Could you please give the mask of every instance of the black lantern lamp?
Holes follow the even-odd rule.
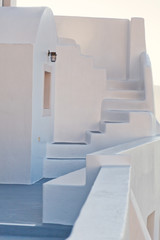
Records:
[[[57,56],[56,52],[51,52],[49,49],[48,51],[48,55],[50,58],[51,62],[56,62],[56,58]]]

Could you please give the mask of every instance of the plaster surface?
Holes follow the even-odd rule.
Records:
[[[45,9],[44,7],[38,8],[22,8],[6,7],[2,8],[0,8],[0,15],[1,19],[0,24],[0,33],[1,31],[0,39],[0,43],[11,43],[9,44],[20,43],[22,44],[27,43],[36,43],[38,31],[40,25],[40,21]]]
[[[95,240],[99,239],[104,240],[109,239],[116,240],[120,240],[124,223],[126,218],[128,197],[129,179],[129,167],[121,166],[122,167],[114,166],[108,167],[106,166],[101,169],[97,177],[95,182],[92,187],[91,191],[79,216],[79,220],[75,224],[72,234],[68,239],[85,240],[91,239]]]
[[[121,228],[121,234],[117,239],[121,239],[125,240],[132,239],[143,240],[141,239],[149,240],[150,238],[147,226],[147,220],[151,213],[155,212],[153,231],[155,239],[158,239],[159,233],[159,179],[159,158],[160,154],[159,151],[160,137],[154,138],[142,139],[137,142],[127,143],[111,149],[107,149],[91,154],[87,156],[87,178],[90,179],[92,175],[97,176],[92,189],[86,201],[74,226],[73,231],[69,239],[77,239],[81,235],[80,239],[89,239],[91,235],[93,240],[96,234],[103,234],[106,228],[106,231],[110,229],[109,234],[115,234],[115,228],[110,227],[109,229],[105,227],[106,222],[112,219],[108,214],[104,216],[106,217],[101,222],[103,213],[108,207],[101,209],[102,204],[97,204],[94,208],[91,203],[100,200],[103,195],[91,195],[97,192],[102,188],[106,188],[107,183],[101,182],[101,186],[97,185],[100,181],[98,177],[97,172],[101,173],[101,169],[114,166],[118,172],[125,164],[129,164],[131,167],[131,173],[128,180],[130,184],[129,188],[126,193],[129,197],[124,208],[127,210],[127,216],[126,221],[122,222],[126,225]],[[112,199],[109,198],[104,202],[109,201],[113,202],[120,198],[114,195]],[[111,175],[108,169],[110,179],[117,179],[117,173]],[[89,214],[93,215],[96,214],[97,218],[96,219],[92,217],[87,221]],[[118,193],[119,189],[115,183],[112,190],[113,192],[114,188]],[[112,225],[114,227],[118,219],[117,218]],[[107,173],[102,179],[107,178]],[[96,221],[97,222],[96,227],[93,227]],[[107,195],[111,192],[107,190]],[[106,239],[105,237],[107,233],[105,233],[104,239]],[[124,204],[121,209],[121,211],[124,207]],[[96,213],[96,208],[99,211]],[[110,155],[111,153],[117,155]],[[102,215],[100,213],[102,210]],[[87,228],[86,226],[91,226]]]
[[[0,64],[1,78],[0,82],[3,86],[1,89],[0,105],[1,121],[1,135],[0,140],[1,144],[0,179],[0,183],[13,183],[30,184],[37,181],[43,177],[43,162],[46,152],[46,142],[53,140],[53,116],[54,66],[50,61],[48,57],[48,50],[55,51],[57,38],[56,34],[54,18],[51,10],[43,7],[39,8],[21,8],[7,7],[5,8],[0,8],[0,45],[1,51]],[[50,100],[50,105],[49,114],[45,115],[44,102],[44,93],[45,71],[51,73]]]
[[[94,62],[93,58],[88,56],[82,55],[80,47],[74,43],[68,45],[68,39],[63,39],[63,45],[62,42],[57,46],[57,58],[55,72],[55,98],[54,113],[55,111],[54,120],[54,142],[85,142],[85,135],[86,129],[98,129],[101,112],[101,104],[103,99],[105,95],[106,85],[106,71],[103,69],[98,69],[94,67]]]
[[[70,239],[104,239],[108,238],[128,240],[149,240],[151,236],[155,240],[159,239],[159,213],[160,191],[159,184],[160,180],[159,173],[160,142],[159,138],[149,138],[160,134],[160,127],[155,118],[154,113],[153,87],[151,65],[146,53],[144,23],[144,19],[136,18],[130,20],[69,17],[58,17],[54,18],[52,12],[46,8],[0,8],[0,71],[1,75],[0,106],[1,121],[0,126],[0,183],[9,183],[13,185],[0,185],[1,199],[0,233],[12,239],[13,235],[33,237],[67,237],[71,230],[71,225],[77,220]],[[13,183],[30,184],[43,177],[43,168],[46,175],[53,176],[52,170],[56,167],[57,175],[65,174],[70,171],[78,170],[44,184],[43,199],[43,208],[41,187],[33,186],[14,185]],[[51,63],[48,54],[48,50],[58,53],[57,65]],[[47,98],[45,90],[46,76],[50,76],[50,89],[47,89]],[[131,175],[128,170],[120,174],[125,164],[131,165]],[[87,153],[86,169],[77,170],[84,167],[84,159]],[[46,164],[44,169],[43,160],[47,156]],[[52,145],[53,135],[57,143]],[[137,142],[126,143],[138,138]],[[94,151],[106,148],[107,149],[94,153]],[[5,4],[15,2],[5,0]],[[116,147],[108,149],[111,145]],[[32,214],[28,213],[31,208]],[[48,103],[44,104],[46,98]]]
[[[1,131],[0,140],[0,183],[17,183],[21,181],[21,183],[30,183],[30,174],[31,164],[30,160],[31,156],[31,146],[32,116],[32,108],[31,110],[32,102],[32,67],[33,61],[29,58],[33,53],[33,47],[29,44],[25,45],[21,44],[0,44],[0,70],[1,74],[0,83],[2,87],[0,89],[0,133]]]
[[[160,110],[159,112],[160,108],[159,106],[160,98],[160,86],[156,85],[155,85],[153,89],[154,91],[154,95],[155,109],[155,113],[157,121],[160,122]]]
[[[82,54],[93,56],[95,66],[103,68],[107,70],[107,75],[108,79],[126,79],[127,64],[127,41],[129,21],[125,19],[119,20],[121,19],[112,19],[76,17],[66,17],[56,16],[55,19],[57,27],[57,32],[59,37],[66,38],[70,38],[75,40],[77,44],[81,45]],[[117,38],[122,43],[117,45]]]
[[[71,230],[71,226],[55,225],[48,225],[42,224],[42,187],[43,183],[50,179],[44,179],[30,186],[22,185],[13,185],[15,184],[10,185],[6,185],[0,184],[0,213],[1,211],[0,218],[0,239],[33,239],[37,239],[46,240],[51,238],[56,240],[60,239],[62,240],[68,236]]]

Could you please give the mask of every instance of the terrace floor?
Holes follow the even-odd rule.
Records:
[[[0,184],[0,240],[16,240],[20,239],[29,240],[51,240],[49,239],[56,240],[62,240],[67,238],[71,232],[72,226],[68,226],[55,224],[42,224],[42,187],[44,182],[48,181],[48,179],[42,179],[42,180],[32,185],[5,184]]]

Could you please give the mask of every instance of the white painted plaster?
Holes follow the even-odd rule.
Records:
[[[84,134],[88,130],[99,130],[100,114],[100,106],[102,101],[101,116],[101,120],[107,120],[107,111],[117,110],[122,111],[150,111],[154,113],[154,104],[152,90],[152,81],[151,66],[145,51],[145,41],[144,20],[140,18],[134,18],[130,21],[124,20],[88,18],[72,17],[56,17],[57,30],[59,37],[59,46],[57,47],[58,57],[56,65],[55,100],[54,142],[90,142],[90,135],[97,137],[99,134],[90,133]],[[52,146],[54,151],[60,146]],[[95,148],[87,152],[95,151],[99,149]],[[107,88],[105,86],[106,72],[107,74],[106,84]],[[116,39],[122,44],[117,44]],[[120,126],[129,125],[125,123]],[[103,71],[96,68],[103,68]],[[67,148],[72,148],[72,146],[67,146]],[[92,58],[87,56],[91,54]],[[115,74],[117,76],[109,76]]]
[[[132,79],[140,79],[140,72],[139,57],[142,52],[146,52],[145,33],[144,23],[144,19],[140,18],[132,18],[130,24],[130,37],[129,50],[130,48],[129,55],[129,67],[130,65],[129,74],[129,78]]]
[[[56,178],[60,176],[62,176],[70,172],[78,170],[82,168],[85,168],[86,164],[86,162],[85,158],[74,158],[64,159],[59,158],[55,159],[45,159],[45,163],[43,169],[43,177],[46,178]]]
[[[158,121],[159,123],[160,121],[160,109],[159,105],[160,99],[160,86],[155,85],[153,91],[154,89],[154,95],[155,109],[155,114],[156,118]]]
[[[0,39],[0,43],[29,43],[35,43],[36,41],[38,30],[40,24],[40,20],[44,12],[45,8],[21,8],[17,7],[19,8],[0,8],[0,17],[1,15],[0,28],[1,34]],[[25,32],[24,30],[25,27]]]
[[[91,239],[94,240],[101,239],[99,240],[111,239],[116,240],[121,239],[121,235],[127,211],[128,194],[129,180],[129,167],[122,166],[124,167],[103,167],[100,171],[85,204],[80,213],[79,219],[75,225],[72,234],[68,239],[85,240]]]
[[[65,39],[64,38],[62,43],[57,48],[57,59],[55,73],[55,103],[54,107],[55,111],[54,122],[54,142],[85,142],[85,131],[88,129],[98,129],[99,125],[100,118],[101,112],[101,104],[104,97],[106,86],[106,71],[101,69],[94,68],[93,61],[92,57],[85,56],[81,54],[79,46],[71,44],[70,46],[68,43],[68,38],[65,45]]]
[[[147,229],[147,227],[144,222],[142,216],[141,212],[138,205],[132,190],[131,189],[130,195],[129,212],[128,223],[127,228],[129,229],[126,229],[127,235],[126,233],[124,234],[122,239],[131,239],[151,240],[151,238]]]
[[[54,65],[49,62],[48,55],[48,50],[55,51],[56,47],[56,34],[54,20],[52,12],[46,8],[0,8],[0,46],[1,50],[0,63],[1,86],[0,102],[1,122],[1,129],[0,144],[1,151],[0,155],[1,161],[0,179],[1,183],[15,183],[28,184],[36,181],[42,178],[43,162],[46,152],[46,142],[53,140],[53,95],[51,101],[51,116],[43,116],[43,98],[44,70],[50,71],[52,75],[52,93],[54,92],[53,77]]]
[[[159,175],[159,158],[160,154],[159,147],[159,137],[158,139],[144,144],[136,147],[133,146],[132,148],[121,152],[123,154],[125,154],[130,155],[131,171],[131,187],[133,191],[138,205],[141,212],[144,223],[146,226],[148,216],[154,211],[159,213],[159,180],[160,182]],[[156,237],[157,235],[158,227],[155,231]]]
[[[86,188],[91,188],[93,181],[97,182],[98,178],[95,180],[100,168],[106,166],[117,166],[115,167],[131,164],[131,184],[130,188],[133,192],[136,200],[136,204],[140,210],[141,214],[137,212],[137,207],[134,211],[131,207],[129,211],[131,222],[129,223],[126,219],[126,230],[124,231],[124,235],[122,239],[128,240],[128,236],[126,232],[128,224],[129,224],[129,232],[131,239],[138,239],[136,240],[148,239],[148,233],[146,228],[147,220],[148,216],[154,211],[159,214],[159,183],[160,179],[159,174],[159,159],[160,155],[159,146],[160,142],[159,138],[153,138],[149,138],[143,139],[128,144],[128,143],[121,145],[118,149],[117,145],[115,148],[108,149],[91,154],[87,156],[87,166],[86,171],[87,177],[86,182],[88,187]],[[100,222],[103,227],[105,223],[100,216],[94,212],[95,208],[92,207],[92,211],[89,210],[91,206],[86,203],[82,209],[82,214],[80,214],[74,229],[73,231],[73,235],[71,235],[71,239],[77,239],[80,235],[80,239],[85,239],[86,236],[90,235],[102,234],[98,230],[101,226],[93,227],[94,221]],[[67,187],[66,182],[63,178],[59,178],[59,187],[61,183],[61,190],[63,190],[65,185],[70,193],[70,197],[74,194],[72,191],[72,185],[71,181]],[[54,195],[56,185],[56,181],[53,186],[54,181],[50,183],[50,188],[52,185],[52,194]],[[90,212],[97,216],[87,221],[87,217]],[[82,195],[76,203],[80,210],[81,206],[82,208],[81,201],[83,194]],[[73,212],[66,216],[67,221],[70,223],[71,219],[73,220],[72,216]],[[131,227],[136,225],[139,230],[136,231]],[[157,236],[158,228],[155,228],[155,236]],[[64,215],[61,215],[61,221],[64,222]],[[100,188],[101,187],[106,187],[106,184],[101,184]],[[112,154],[116,152],[116,155],[107,155],[111,152]],[[89,225],[91,228],[90,232],[89,229],[85,227]],[[115,189],[118,189],[117,185],[118,184],[114,185]],[[88,199],[92,198],[92,193],[88,198]],[[109,234],[115,233],[115,229]],[[115,178],[117,175],[110,175]],[[57,209],[56,205],[54,205],[54,209]],[[85,187],[83,190],[86,195]],[[114,202],[115,197],[111,198]],[[53,217],[52,219],[53,223],[55,220]],[[66,209],[68,204],[66,201]],[[85,231],[81,231],[84,227]],[[45,199],[47,196],[47,191],[46,193]],[[97,205],[97,208],[100,206],[102,205]],[[97,187],[97,191],[100,189]],[[134,208],[135,206],[135,200],[134,202]],[[95,200],[93,197],[93,201]],[[57,212],[60,214],[58,210]],[[59,221],[60,224],[60,218]]]
[[[0,75],[1,73],[0,82],[1,86],[0,91],[0,149],[0,183],[29,183],[30,179],[31,159],[31,148],[32,106],[32,68],[33,62],[31,58],[33,54],[33,46],[29,44],[24,45],[20,44],[15,45],[13,44],[0,44]]]
[[[57,40],[56,29],[53,14],[51,10],[47,8],[42,8],[42,16],[40,21],[38,30],[36,38],[36,43],[34,49],[34,54],[33,75],[32,96],[34,96],[32,103],[32,173],[33,179],[32,177],[32,182],[43,177],[43,161],[46,155],[46,142],[52,142],[53,138],[53,132],[54,110],[54,92],[55,70],[55,63],[51,63],[48,57],[48,50],[52,51],[56,51],[56,44]],[[47,71],[51,73],[51,86],[50,93],[51,91],[50,106],[49,115],[45,114],[43,109],[44,95],[44,72]]]
[[[48,182],[44,184],[43,199],[43,221],[48,223],[69,224],[74,224],[75,220],[76,220],[83,205],[98,174],[101,167],[102,166],[116,165],[120,165],[124,166],[129,165],[128,159],[126,156],[114,155],[116,156],[109,155],[111,156],[105,156],[105,158],[101,157],[99,161],[90,154],[87,158],[86,166],[86,170],[81,170],[73,172],[55,179]],[[76,211],[71,211],[72,201],[74,197],[74,207],[76,204]],[[56,200],[54,199],[56,194]],[[78,195],[77,190],[79,193]],[[76,187],[77,184],[77,189]],[[63,214],[66,213],[68,214]]]
[[[56,51],[56,30],[53,16],[51,10],[44,8],[0,8],[0,72],[1,76],[0,105],[1,120],[0,129],[0,183],[23,183],[27,184],[36,181],[42,177],[43,159],[46,153],[46,142],[53,141],[53,116],[55,116],[55,139],[62,141],[88,141],[89,144],[69,145],[59,144],[48,147],[47,157],[67,157],[70,165],[70,157],[84,156],[94,151],[142,137],[155,136],[157,132],[157,125],[153,114],[154,108],[151,66],[145,51],[144,24],[142,19],[123,20],[64,17],[55,17],[59,36],[63,38],[58,48],[60,60],[57,61],[57,70],[55,74],[55,66],[49,62],[48,50]],[[90,236],[96,240],[102,232],[102,240],[111,235],[115,239],[119,238],[123,228],[124,220],[119,222],[119,218],[114,215],[116,209],[121,212],[123,219],[127,208],[128,182],[129,177],[124,174],[120,177],[122,181],[118,181],[118,174],[124,167],[118,165],[131,164],[131,184],[130,189],[134,194],[135,198],[133,211],[128,211],[131,215],[135,213],[135,222],[142,233],[141,237],[137,236],[135,240],[149,239],[146,227],[148,216],[155,211],[156,217],[159,212],[160,192],[159,185],[160,179],[159,174],[160,170],[159,161],[160,153],[159,140],[146,140],[139,146],[135,143],[125,145],[123,150],[122,144],[119,151],[124,155],[110,156],[106,155],[109,149],[87,156],[86,176],[84,169],[69,174],[44,184],[43,221],[48,223],[73,224],[77,218],[82,207],[95,180],[95,183],[78,219],[70,239],[86,239]],[[53,109],[54,99],[51,94],[51,109],[43,109],[44,71],[51,72],[51,92],[54,93],[54,73],[57,78],[55,85],[55,108]],[[100,116],[100,109],[106,78],[106,70],[109,81],[108,86],[118,88],[113,93],[109,92],[109,99],[104,99],[102,107],[102,120],[106,120],[107,110],[113,122],[108,124],[100,121],[100,126],[98,120]],[[106,187],[111,191],[110,198],[105,194],[101,197],[95,197],[94,191],[106,191]],[[89,133],[84,139],[84,131],[91,127],[95,129],[99,127],[102,133],[95,132]],[[121,123],[116,122],[115,115],[109,112],[115,110],[121,111],[119,117]],[[90,57],[81,55],[80,49],[73,40],[63,39],[73,37],[80,46],[83,54],[92,55],[94,60]],[[103,166],[116,165],[114,174]],[[134,240],[135,236],[131,227],[128,232]],[[118,197],[123,193],[123,199],[115,198],[114,193],[119,193]],[[107,221],[111,225],[109,230],[103,226]],[[153,233],[158,237],[158,230],[156,226]],[[125,190],[121,192],[122,182],[125,183]],[[103,214],[108,201],[107,210],[108,214]],[[127,218],[126,227],[131,224]],[[108,209],[109,204],[113,205],[111,209]],[[118,39],[121,44],[116,44]],[[61,76],[62,66],[64,71]],[[128,78],[132,78],[128,81],[124,81]],[[85,232],[79,230],[85,228]],[[128,234],[124,240],[128,240]],[[123,115],[124,110],[128,113]],[[118,183],[113,182],[116,178]],[[118,83],[116,87],[115,78]],[[69,171],[74,170],[68,167]],[[115,152],[112,147],[111,152]]]
[[[47,158],[71,158],[76,157],[80,158],[85,157],[86,154],[102,149],[113,146],[117,144],[121,144],[123,142],[134,141],[132,140],[144,137],[152,136],[156,135],[156,122],[153,114],[149,112],[142,112],[136,111],[134,112],[128,112],[129,117],[125,118],[121,118],[122,121],[118,122],[114,121],[104,123],[102,120],[100,127],[100,132],[87,132],[86,136],[86,140],[89,144],[47,144]],[[117,118],[119,113],[118,111],[117,116],[115,113],[114,117]],[[138,127],[138,132],[137,130]]]
[[[153,83],[151,66],[150,61],[148,55],[144,52],[142,52],[140,56],[139,54],[140,67],[139,65],[141,76],[141,77],[139,81],[139,86],[136,86],[145,92],[144,97],[144,99],[141,99],[141,100],[137,98],[135,102],[135,99],[119,99],[119,101],[118,102],[113,99],[104,99],[102,105],[102,115],[105,114],[105,111],[110,110],[125,110],[130,111],[128,110],[148,111],[154,113],[154,104],[153,87]],[[124,87],[124,84],[121,80],[121,83]],[[120,84],[119,82],[118,86],[118,88]],[[128,88],[128,83],[127,86]]]
[[[55,19],[57,27],[57,32],[59,37],[66,38],[71,38],[75,40],[77,44],[79,44],[81,48],[83,54],[93,56],[94,60],[95,67],[104,67],[107,71],[107,75],[109,79],[126,79],[127,47],[127,43],[128,29],[129,21],[127,20],[95,18],[67,17],[56,16]],[[117,38],[122,43],[117,45]]]
[[[67,225],[72,225],[75,221],[79,213],[80,209],[79,205],[81,206],[83,205],[86,198],[86,193],[85,188],[86,190],[85,181],[85,169],[81,169],[81,170],[68,174],[54,180],[52,180],[48,182],[43,185],[43,222],[46,223],[55,223]]]

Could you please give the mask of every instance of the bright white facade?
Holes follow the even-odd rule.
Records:
[[[0,68],[1,75],[0,82],[2,87],[0,91],[0,99],[1,105],[0,109],[1,115],[0,134],[0,170],[0,183],[22,183],[27,184],[32,183],[42,178],[43,166],[43,159],[46,153],[46,142],[52,141],[53,135],[53,95],[51,96],[49,109],[44,109],[44,99],[46,94],[44,90],[47,73],[50,74],[51,82],[50,91],[53,92],[53,79],[54,65],[48,60],[48,50],[56,50],[56,33],[53,15],[49,9],[43,8],[36,9],[32,8],[5,8],[0,8]],[[46,23],[48,27],[46,30]]]
[[[14,8],[0,8],[0,80],[1,84],[0,97],[0,183],[9,183],[30,184],[42,178],[57,178],[45,183],[43,187],[43,223],[74,225],[73,232],[68,239],[75,240],[102,240],[106,239],[141,240],[160,239],[159,229],[160,207],[160,166],[159,162],[160,128],[155,116],[154,98],[151,65],[146,52],[144,24],[144,20],[140,18],[134,18],[130,20],[69,17],[54,17],[49,8]],[[48,56],[48,51],[57,52],[57,61],[53,64]]]

